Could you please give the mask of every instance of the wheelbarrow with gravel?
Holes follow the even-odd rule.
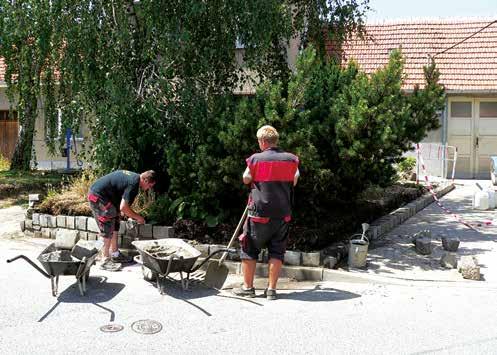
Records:
[[[142,264],[142,270],[144,278],[149,281],[156,281],[159,292],[164,295],[164,280],[170,273],[179,273],[183,290],[187,290],[189,285],[190,275],[199,269],[215,255],[222,252],[236,253],[236,249],[222,248],[211,253],[201,262],[196,264],[197,260],[200,256],[201,252],[183,240],[178,238],[165,238],[167,239],[134,241],[133,240],[132,244],[140,254],[134,257],[136,262]],[[186,277],[182,274],[186,272]]]
[[[52,294],[55,298],[58,293],[58,288],[59,276],[75,275],[80,293],[83,297],[86,291],[86,281],[88,280],[91,266],[94,265],[101,245],[98,241],[80,241],[71,249],[65,249],[56,247],[56,243],[52,243],[45,248],[39,255],[37,259],[43,268],[41,268],[29,258],[24,255],[19,255],[11,259],[7,259],[7,264],[22,258],[34,268],[51,281]]]

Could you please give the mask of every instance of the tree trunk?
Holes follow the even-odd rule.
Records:
[[[36,96],[32,96],[26,103],[26,107],[21,114],[24,114],[20,131],[19,138],[15,147],[10,167],[11,170],[20,170],[25,171],[30,170],[31,166],[30,165],[33,154],[33,147],[34,129],[37,116],[37,100]]]

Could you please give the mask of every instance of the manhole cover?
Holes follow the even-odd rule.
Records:
[[[134,331],[138,333],[145,334],[154,334],[159,332],[162,330],[162,326],[159,322],[152,320],[140,320],[133,323],[132,322],[131,329]]]
[[[101,331],[103,332],[107,332],[111,333],[114,332],[118,332],[124,329],[124,326],[117,324],[109,324],[101,327],[100,328]]]

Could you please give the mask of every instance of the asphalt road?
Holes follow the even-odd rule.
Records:
[[[49,281],[23,260],[8,264],[5,260],[21,253],[35,259],[48,241],[32,239],[10,239],[4,235],[0,240],[0,347],[1,354],[99,354],[108,353],[131,354],[239,354],[273,353],[288,354],[432,354],[496,354],[497,348],[496,286],[485,282],[459,283],[414,282],[401,285],[379,283],[374,281],[307,283],[285,282],[281,284],[280,299],[271,302],[259,297],[250,302],[231,298],[228,291],[219,293],[194,285],[191,292],[183,292],[178,284],[172,282],[167,285],[167,295],[161,296],[154,285],[143,280],[139,267],[129,267],[118,273],[104,272],[93,266],[87,296],[80,296],[73,276],[61,277],[58,297],[52,297]],[[138,334],[131,329],[132,322],[146,319],[161,322],[162,330],[155,334]],[[114,333],[103,333],[99,328],[110,323],[122,325],[124,330]]]

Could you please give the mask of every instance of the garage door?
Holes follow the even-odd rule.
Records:
[[[490,156],[497,155],[497,98],[488,99],[456,98],[449,100],[448,125],[448,144],[458,148],[458,156],[456,168],[456,177],[461,178],[467,178],[490,179]]]

